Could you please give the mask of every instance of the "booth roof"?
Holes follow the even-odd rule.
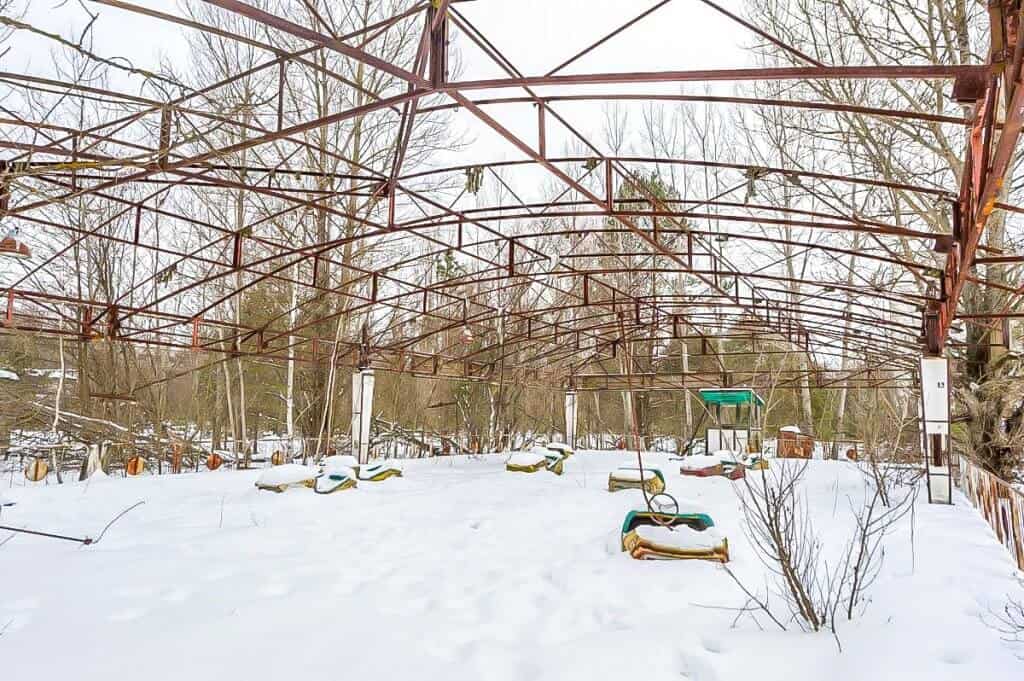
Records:
[[[761,406],[765,404],[763,399],[751,389],[747,388],[716,388],[714,389],[700,389],[699,394],[702,401],[707,404],[726,405],[734,405],[756,403]]]

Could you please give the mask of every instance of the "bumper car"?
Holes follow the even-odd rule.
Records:
[[[711,455],[701,455],[686,457],[681,464],[680,471],[682,476],[705,477],[713,477],[718,476],[725,477],[731,480],[737,480],[745,477],[746,466],[734,453],[727,451],[721,451]]]
[[[386,463],[363,464],[355,469],[358,480],[365,481],[379,482],[394,477],[401,477],[403,473],[400,467]]]
[[[657,494],[663,492],[666,488],[664,476],[660,470],[653,468],[645,468],[641,477],[641,470],[636,467],[621,467],[609,474],[608,485],[608,491],[613,492],[631,489],[644,489],[649,494]]]
[[[338,470],[348,473],[356,480],[361,481],[379,482],[392,477],[401,477],[403,473],[401,468],[395,465],[383,462],[371,463],[360,465],[355,457],[351,455],[333,455],[324,458],[321,463],[321,470],[326,473]]]
[[[528,452],[519,452],[512,455],[506,463],[506,470],[510,472],[533,473],[545,469],[558,475],[563,475],[565,457],[562,452],[547,449],[535,448]]]
[[[562,458],[566,459],[574,455],[574,450],[568,445],[564,443],[549,443],[545,446],[549,450],[556,453],[561,454]]]
[[[745,477],[746,466],[742,463],[723,463],[723,467],[722,476],[735,481]]]
[[[767,470],[769,467],[769,460],[760,454],[753,454],[747,464],[747,468],[751,470]]]
[[[729,561],[728,541],[714,530],[713,520],[707,514],[701,513],[674,514],[639,511],[630,511],[624,520],[621,533],[621,546],[623,551],[629,553],[632,558],[640,560],[706,560],[725,563]]]
[[[518,452],[512,455],[506,463],[506,471],[522,473],[534,473],[544,469],[547,465],[547,459],[545,455],[534,451],[528,452]]]
[[[313,488],[319,473],[316,469],[298,464],[284,464],[279,466],[275,466],[264,470],[256,481],[255,486],[261,490],[279,493],[283,492],[290,488],[300,487]]]
[[[312,486],[316,494],[330,494],[336,492],[355,488],[357,486],[356,475],[352,469],[337,468],[323,473],[316,477]]]
[[[313,487],[315,494],[329,494],[355,488],[357,484],[358,463],[354,456],[346,455],[334,455],[323,458],[320,465],[320,473],[315,480]]]
[[[564,463],[570,454],[562,450],[554,449],[550,449],[544,454],[546,463],[544,468],[558,475],[562,475],[564,471]]]
[[[695,455],[684,458],[680,467],[680,473],[685,476],[702,477],[710,477],[723,475],[724,471],[723,463],[719,457],[708,455]]]

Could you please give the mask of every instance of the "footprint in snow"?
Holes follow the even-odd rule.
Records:
[[[971,655],[968,651],[960,650],[947,650],[939,656],[940,661],[947,664],[954,665],[964,664],[971,659]]]
[[[115,592],[117,596],[128,598],[143,598],[151,596],[155,591],[154,587],[146,586],[131,586],[117,589]]]
[[[183,588],[174,588],[162,594],[160,598],[166,602],[178,603],[176,602],[182,602],[188,599],[193,594],[190,590]]]
[[[135,620],[140,618],[144,615],[146,611],[140,608],[128,608],[110,614],[107,619],[113,622],[126,622]]]
[[[39,599],[30,597],[8,602],[4,606],[4,610],[22,611],[33,610],[39,607],[41,603]]]
[[[722,653],[724,649],[721,641],[711,638],[706,638],[702,640],[703,648],[707,651],[715,654]]]
[[[14,616],[10,617],[6,615],[0,615],[0,637],[5,633],[12,633],[25,627],[27,623],[31,620],[31,617],[23,615]]]
[[[679,673],[681,678],[690,681],[718,681],[719,677],[713,666],[707,661],[697,656],[684,653],[680,653],[679,658]]]
[[[355,582],[349,581],[343,581],[335,584],[331,587],[331,591],[334,595],[343,596],[349,595],[355,592],[358,586]]]
[[[284,583],[270,583],[263,586],[260,590],[261,594],[268,597],[279,597],[287,595],[291,592],[292,588],[290,584]]]
[[[219,569],[213,570],[203,575],[202,578],[204,581],[211,582],[218,581],[229,578],[235,574],[235,570],[228,568]]]

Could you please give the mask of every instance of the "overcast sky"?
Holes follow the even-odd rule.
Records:
[[[459,10],[472,20],[526,74],[546,71],[629,18],[658,3],[652,0],[478,0],[459,5]],[[696,0],[674,0],[574,65],[574,71],[622,71],[741,65],[748,60],[740,46],[751,43],[747,31]],[[173,58],[184,54],[183,28],[84,0],[87,8],[101,16],[96,25],[96,48],[105,56],[125,56],[140,66],[155,66],[162,54]],[[78,0],[30,0],[27,18],[34,26],[69,37],[77,36],[88,20]],[[16,48],[4,60],[21,67],[31,64],[32,71],[44,71],[49,58],[49,47],[39,38],[18,39]],[[135,0],[135,4],[169,13],[180,12],[179,0]],[[741,13],[742,0],[719,0],[722,7]],[[467,76],[473,76],[473,64],[467,64]]]
[[[520,70],[529,75],[543,74],[632,17],[657,4],[657,0],[480,0],[460,4],[459,8]],[[673,0],[561,72],[568,73],[731,67],[750,65],[752,57],[744,48],[754,42],[750,32],[696,0]],[[80,2],[99,15],[95,28],[94,50],[102,56],[128,58],[136,67],[156,70],[162,58],[180,62],[186,60],[185,28],[85,0],[30,0],[26,19],[39,28],[76,40],[89,19]],[[52,42],[20,32],[13,38],[12,49],[3,60],[2,69],[49,76],[53,73]],[[474,160],[520,158],[516,150],[468,116],[458,116],[458,126],[475,143],[472,150]],[[454,45],[462,53],[463,79],[499,77],[505,74],[464,39]],[[599,105],[560,104],[558,109],[591,138],[600,136],[602,117]],[[535,134],[535,113],[530,106],[491,109],[505,125],[531,139]],[[138,5],[170,13],[181,13],[180,0],[135,0]],[[676,84],[637,86],[636,92],[677,92]],[[565,147],[556,130],[550,131],[549,148],[556,154]],[[722,0],[721,4],[732,11],[742,12],[742,0]],[[592,87],[573,90],[580,93],[598,90]],[[733,89],[729,83],[716,88]],[[502,95],[523,94],[509,90]]]

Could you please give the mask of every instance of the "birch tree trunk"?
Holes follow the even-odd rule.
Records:
[[[231,379],[229,362],[221,362],[224,379],[226,405],[232,442],[231,449],[237,461],[239,439],[237,429],[237,423],[233,404]],[[223,329],[220,333],[223,345]]]
[[[840,374],[844,383],[839,392],[838,403],[836,413],[834,431],[839,432],[844,432],[844,425],[848,394],[847,380],[846,372],[849,368],[848,357],[848,336],[850,329],[850,322],[849,315],[851,311],[852,301],[851,295],[847,293],[847,300],[844,309],[844,331],[842,343],[840,366]],[[853,285],[854,273],[856,265],[856,256],[851,256],[850,267],[847,273],[846,284],[849,288]],[[852,250],[856,252],[860,247],[860,237],[855,235]]]
[[[63,337],[59,337],[59,374],[57,387],[54,402],[54,416],[51,429],[55,439],[58,437],[58,426],[60,418],[61,408],[61,402],[64,384],[65,366],[64,341]],[[62,475],[56,457],[57,448],[51,449],[51,465],[55,472],[59,484],[62,484]]]
[[[249,466],[251,456],[248,444],[248,435],[246,415],[246,394],[244,368],[242,356],[239,352],[236,358],[236,367],[238,375],[239,407],[238,416],[239,420],[241,445],[245,454],[245,467]],[[236,294],[234,303],[235,323],[240,328],[242,323],[243,287],[244,283],[242,271],[240,268],[236,273],[235,278]],[[235,232],[242,232],[245,228],[245,190],[239,190],[236,195],[235,208]],[[245,169],[248,153],[243,149],[241,159],[240,182],[245,183],[247,173]],[[247,113],[242,115],[243,121],[247,126],[251,116]],[[242,139],[246,137],[243,126]]]
[[[692,408],[689,391],[684,386],[683,393],[683,405],[684,425],[683,434],[686,439],[690,438],[693,434],[693,417]],[[688,346],[685,339],[681,343],[681,357],[682,371],[684,375],[684,385],[686,375],[689,371],[689,355]]]
[[[295,422],[294,407],[295,403],[294,396],[295,374],[295,336],[290,334],[288,340],[286,391],[285,401],[286,405],[286,429],[288,440],[288,449],[290,454],[293,446],[295,433],[294,428]],[[293,283],[291,287],[289,318],[289,329],[294,329],[298,316],[298,286]],[[296,263],[293,277],[298,280],[299,272],[299,267]]]

